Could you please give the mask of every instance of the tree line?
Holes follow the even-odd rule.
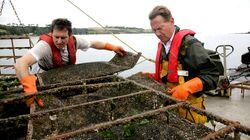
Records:
[[[123,33],[151,33],[151,31],[150,29],[146,29],[133,27],[113,26],[106,26],[105,28],[108,30],[105,30],[99,27],[91,28],[73,28],[72,30],[73,34],[107,34],[111,33],[109,31],[116,34]],[[13,26],[1,25],[0,23],[0,35],[21,35],[26,34],[33,35],[37,36],[42,34],[47,33],[50,31],[50,26],[43,27],[33,26]]]

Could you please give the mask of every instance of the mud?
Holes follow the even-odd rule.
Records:
[[[139,73],[132,75],[126,79],[129,79],[141,84],[154,89],[160,91],[164,93],[166,93],[167,89],[165,85],[161,84],[158,82],[157,82],[151,78],[144,76],[143,76]]]
[[[44,102],[44,107],[42,108],[38,108],[38,111],[43,110],[52,109],[60,107],[68,106],[73,104],[77,104],[84,103],[96,100],[105,99],[112,97],[125,95],[131,93],[137,92],[145,90],[144,88],[136,86],[133,83],[129,82],[121,82],[123,83],[117,82],[119,83],[107,84],[88,85],[84,85],[72,88],[70,87],[58,88],[60,89],[54,89],[50,90],[50,94],[49,95],[39,96]]]
[[[97,62],[85,63],[76,65],[72,65],[61,68],[51,70],[37,75],[40,83],[43,85],[46,85],[55,83],[59,83],[69,81],[73,81],[83,79],[98,77],[107,75],[111,75],[118,72],[132,68],[135,65],[139,58],[141,54],[134,54],[127,52],[127,54],[123,57],[122,57],[117,54],[108,62]]]
[[[0,99],[3,98],[3,94],[1,94],[3,90],[4,91],[10,90],[16,88],[20,85],[18,79],[14,77],[1,77],[0,80]]]
[[[67,109],[61,110],[45,113],[47,114],[32,119],[33,125],[33,138],[38,139],[52,136],[74,131],[88,127],[92,125],[116,120],[120,118],[124,118],[154,109],[160,108],[167,104],[165,97],[158,95],[151,91],[134,84],[133,82],[125,82],[121,80],[117,80],[124,82],[122,83],[118,82],[108,83],[109,85],[102,84],[102,86],[95,85],[95,86],[85,88],[85,90],[68,90],[53,93],[45,99],[46,106],[42,109],[35,110],[38,111],[57,109],[65,107],[70,107]],[[184,119],[173,114],[176,111],[170,111],[164,114],[146,118],[125,124],[111,127],[107,129],[93,133],[86,133],[74,136],[77,139],[107,139],[140,138],[138,139],[149,138],[155,139],[168,137],[171,139],[195,139],[200,138],[212,131],[208,128],[202,125],[196,125],[191,123]],[[61,95],[65,95],[66,92],[68,96],[59,96]]]
[[[181,117],[177,114],[175,109],[180,106],[188,106],[188,104],[171,99],[166,93],[167,90],[164,85],[161,85],[151,79],[146,77],[142,77],[138,74],[132,76],[126,79],[113,75],[108,75],[114,72],[121,69],[122,65],[126,68],[134,65],[133,56],[129,63],[123,60],[121,61],[117,57],[109,62],[105,62],[87,63],[54,70],[39,75],[41,83],[37,97],[43,99],[44,103],[43,108],[34,107],[30,113],[24,105],[24,98],[17,95],[21,93],[20,89],[6,94],[6,102],[0,101],[0,108],[1,112],[0,117],[0,137],[6,139],[22,139],[26,138],[35,139],[59,138],[66,139],[158,139],[201,139],[215,131],[201,124],[195,124]],[[227,134],[217,139],[231,139]],[[210,118],[214,117],[211,113]]]
[[[163,114],[151,117],[146,117],[142,119],[138,120],[131,121],[131,122],[124,125],[120,125],[111,127],[112,128],[102,130],[98,130],[98,132],[78,135],[70,139],[156,139],[154,140],[163,139],[176,139],[180,140],[193,139],[199,139],[206,135],[207,134],[213,130],[209,129],[200,124],[194,125],[184,119],[178,117],[174,114],[171,113],[169,117],[167,117]]]
[[[41,95],[38,96],[44,100],[44,108],[38,108],[37,105],[34,113],[38,114],[38,115],[29,119],[23,119],[17,118],[11,121],[0,121],[2,126],[8,127],[8,125],[11,129],[5,129],[0,132],[3,133],[12,129],[13,130],[12,132],[20,133],[19,137],[27,135],[27,124],[28,120],[32,120],[33,132],[30,134],[33,139],[42,139],[81,129],[87,128],[93,125],[128,117],[152,110],[157,109],[170,104],[166,104],[166,97],[156,94],[152,91],[138,85],[133,82],[115,76],[108,76],[108,77],[98,79],[104,82],[98,82],[98,80],[88,80],[82,84],[78,85],[66,86],[58,87],[42,91]],[[135,138],[143,139],[147,138],[156,139],[162,139],[166,138],[173,139],[198,139],[213,131],[203,125],[196,125],[176,115],[174,110],[162,114],[145,117],[131,121],[128,123],[115,125],[105,129],[101,129],[96,132],[91,131],[86,133],[82,133],[77,135],[73,135],[72,138],[79,139],[137,139]],[[5,118],[10,117],[6,114]],[[16,114],[12,116],[17,116],[20,114]]]

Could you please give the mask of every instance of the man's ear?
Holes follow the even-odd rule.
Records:
[[[174,18],[172,17],[171,16],[170,21],[173,25],[174,23]]]

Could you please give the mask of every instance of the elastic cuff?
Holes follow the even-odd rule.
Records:
[[[114,50],[114,45],[110,44],[111,43],[107,43],[104,45],[104,49],[112,51]]]

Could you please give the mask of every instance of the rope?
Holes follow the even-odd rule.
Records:
[[[102,28],[109,33],[114,37],[117,39],[132,50],[137,53],[140,53],[137,51],[132,47],[122,40],[112,32],[106,28],[101,24],[93,18],[88,14],[85,12],[71,1],[69,0],[67,0],[67,1],[79,10],[88,17],[96,23]],[[146,57],[143,55],[140,56],[144,58],[144,59],[154,63],[154,60],[151,59]]]
[[[25,32],[24,26],[22,25],[24,25],[21,21],[19,17],[13,4],[11,0],[9,0],[9,1],[16,16],[18,20],[19,24],[19,26],[20,24],[25,35],[29,40],[29,41],[31,44],[33,48],[34,44],[31,39],[29,35],[26,33]]]
[[[2,14],[3,8],[5,1],[6,0],[3,0],[2,3],[0,10],[0,17]]]
[[[138,65],[146,61],[146,59],[145,59],[141,61],[136,64],[137,65]]]

